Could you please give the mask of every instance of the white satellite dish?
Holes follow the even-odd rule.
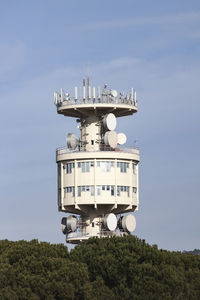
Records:
[[[104,136],[104,140],[105,144],[110,146],[112,148],[116,148],[118,140],[117,133],[114,131],[107,131]]]
[[[127,140],[127,138],[125,134],[123,133],[118,133],[117,136],[118,140],[118,144],[121,145],[125,144]]]
[[[110,94],[112,95],[110,96],[117,97],[118,94],[116,90],[111,90]]]
[[[104,226],[110,231],[114,231],[116,229],[117,225],[117,219],[115,215],[116,214],[111,213],[107,215],[106,215],[104,219]]]
[[[79,139],[77,138],[75,134],[69,133],[68,133],[66,138],[67,146],[70,150],[75,150],[79,143]]]
[[[131,214],[124,216],[120,219],[120,226],[124,231],[129,232],[129,233],[134,231],[136,227],[136,221],[135,217]]]
[[[110,114],[105,115],[103,119],[103,125],[109,130],[115,130],[117,121],[116,122],[116,118],[114,114],[112,113],[108,113]]]
[[[76,217],[71,215],[67,217],[67,221],[66,224],[67,230],[68,232],[72,232],[76,231],[78,223],[78,221]]]

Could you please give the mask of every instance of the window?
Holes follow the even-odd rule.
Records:
[[[101,194],[101,186],[97,186],[97,196],[100,196]]]
[[[114,161],[97,161],[97,167],[101,167],[101,171],[104,172],[110,172],[112,167],[114,167]]]
[[[91,140],[91,145],[94,145],[94,140]]]
[[[78,162],[78,168],[81,168],[81,171],[84,172],[90,172],[90,167],[93,167],[94,165],[94,161],[87,161],[85,162]]]
[[[111,186],[111,196],[114,196],[114,186]]]
[[[74,186],[69,186],[71,187],[65,187],[64,189],[65,193],[71,193],[73,198],[75,195],[75,190]]]
[[[101,190],[103,193],[103,195],[109,195],[104,193],[108,193],[109,192],[111,196],[114,196],[115,192],[113,191],[115,191],[114,186],[108,185],[104,186],[106,185],[98,185],[96,190],[97,194],[97,196],[100,196],[101,194]]]
[[[78,186],[78,197],[81,197],[81,193],[84,192],[90,192],[90,195],[93,196],[94,196],[94,186]]]
[[[65,173],[68,174],[72,173],[72,169],[74,168],[74,163],[70,162],[68,162],[67,164],[66,162],[65,169]]]
[[[120,196],[121,194],[121,192],[126,192],[128,197],[130,197],[130,187],[128,186],[117,186],[117,196]]]
[[[78,186],[78,197],[82,196],[81,195],[81,186]]]
[[[90,190],[91,194],[90,192],[91,196],[94,196],[94,186],[90,186]]]
[[[125,173],[126,173],[128,168],[129,168],[129,163],[127,162],[122,162],[118,161],[117,163],[117,167],[120,168],[120,172]]]
[[[135,187],[133,187],[133,193],[136,193],[137,192],[137,188]]]
[[[136,174],[136,163],[134,161],[132,164],[133,172],[133,174]]]

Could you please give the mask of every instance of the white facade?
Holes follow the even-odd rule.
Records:
[[[117,97],[116,91],[109,90],[105,86],[103,91],[96,96],[93,87],[93,98],[91,95],[89,83],[89,78],[87,88],[88,93],[86,98],[86,92],[85,81],[83,84],[83,97],[77,95],[77,88],[75,88],[75,98],[70,98],[68,94],[59,93],[55,93],[55,103],[57,107],[57,112],[66,116],[75,117],[80,125],[80,139],[70,134],[67,141],[68,148],[61,148],[56,150],[56,158],[58,166],[58,207],[59,211],[74,214],[62,219],[62,228],[67,242],[76,243],[93,236],[99,236],[97,237],[130,234],[128,228],[134,228],[135,220],[132,216],[123,220],[123,215],[119,219],[119,214],[133,212],[138,209],[139,200],[138,177],[139,149],[130,148],[122,148],[118,146],[120,142],[117,138],[117,133],[113,130],[108,130],[115,128],[116,118],[122,116],[131,115],[137,111],[137,100],[131,95]],[[125,224],[129,224],[127,228]]]

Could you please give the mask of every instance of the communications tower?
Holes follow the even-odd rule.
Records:
[[[66,137],[66,148],[57,148],[56,155],[56,159],[58,167],[58,210],[67,213],[71,214],[61,220],[62,230],[66,237],[66,242],[76,244],[91,237],[100,237],[121,235],[125,235],[129,234],[135,230],[136,224],[135,217],[130,213],[138,209],[139,198],[138,183],[138,174],[139,150],[135,147],[130,148],[123,146],[126,142],[126,134],[115,132],[117,118],[132,115],[138,111],[137,104],[136,93],[133,88],[125,95],[109,88],[105,84],[103,89],[90,86],[89,76],[87,80],[83,79],[83,84],[82,88],[75,87],[75,94],[72,98],[69,93],[64,93],[62,88],[60,93],[54,92],[54,99],[58,114],[75,118],[80,132],[80,138],[72,133],[68,133]]]

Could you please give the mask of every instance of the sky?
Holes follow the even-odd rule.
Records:
[[[140,149],[140,201],[139,210],[135,213],[137,224],[135,235],[151,244],[157,244],[159,248],[182,251],[200,248],[200,199],[199,195],[200,145],[200,1],[172,0],[166,1],[150,0],[70,1],[66,0],[28,1],[0,0],[0,92],[1,106],[0,129],[0,239],[19,240],[30,240],[35,238],[52,243],[65,243],[65,238],[60,229],[60,220],[65,215],[57,210],[57,173],[55,152],[58,147],[65,146],[65,137],[68,132],[77,132],[75,119],[67,118],[57,114],[54,104],[53,93],[61,88],[72,93],[74,85],[81,85],[82,78],[89,74],[92,84],[97,86],[106,83],[114,90],[125,91],[132,87],[136,88],[138,101],[138,114],[118,120],[117,131],[127,134],[127,145],[132,146],[135,139]]]

